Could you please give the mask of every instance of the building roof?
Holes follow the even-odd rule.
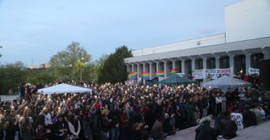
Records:
[[[263,37],[265,38],[260,38],[247,40],[220,44],[212,45],[199,47],[186,49],[180,50],[170,51],[162,53],[158,53],[146,55],[136,56],[128,58],[125,59],[125,63],[133,63],[147,61],[159,61],[159,60],[180,58],[196,56],[200,57],[203,55],[211,55],[216,54],[221,56],[224,55],[229,55],[226,53],[236,54],[240,52],[243,53],[242,51],[246,51],[256,53],[261,52],[260,48],[261,49],[265,48],[268,49],[270,48],[270,37]]]

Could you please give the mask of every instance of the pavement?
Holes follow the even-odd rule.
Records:
[[[237,131],[237,137],[236,137],[231,140],[270,140],[270,121],[265,121],[267,122],[263,122],[256,126],[252,126],[240,131]],[[195,129],[199,126],[196,126],[192,127],[179,131],[174,135],[167,137],[166,140],[194,140],[195,138]],[[226,140],[223,138],[218,138],[218,140]]]

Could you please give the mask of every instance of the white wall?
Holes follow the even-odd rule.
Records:
[[[240,2],[235,4],[233,4],[226,7],[225,8],[225,15],[226,37],[226,42],[231,42],[245,40],[249,39],[260,38],[270,36],[270,0],[244,0]]]
[[[160,46],[149,48],[148,48],[137,50],[132,51],[134,57],[135,56],[140,56],[152,54],[168,52],[187,49],[194,48],[196,48],[206,46],[220,44],[225,43],[225,34],[220,34],[218,35],[210,36],[201,38],[184,41],[168,44]]]

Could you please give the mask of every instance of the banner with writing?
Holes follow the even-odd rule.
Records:
[[[256,74],[257,72],[258,76],[260,74],[260,70],[257,68],[255,68],[249,67],[249,72],[248,70],[249,74]]]
[[[205,69],[204,73],[205,77],[203,78],[208,78],[210,76],[211,79],[216,79],[225,75],[231,75],[232,73],[232,72],[231,68],[226,68],[228,69]]]
[[[194,70],[193,78],[194,77],[193,79],[203,79],[204,77],[204,70],[202,69],[198,69],[200,70]]]

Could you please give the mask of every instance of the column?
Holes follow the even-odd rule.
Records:
[[[246,66],[246,73],[248,76],[249,72],[249,68],[251,65],[251,59],[250,61],[251,54],[247,52],[245,52],[245,58],[246,62],[245,60]]]
[[[270,59],[270,52],[268,50],[264,49],[263,49],[262,53],[264,54],[264,59]]]
[[[132,64],[132,72],[135,72],[135,66],[136,65]]]
[[[146,63],[143,63],[143,72],[146,72]],[[146,81],[147,80],[143,79],[143,84],[147,83],[146,82]],[[143,78],[143,76],[141,77]]]
[[[164,76],[165,78],[169,76],[168,71],[169,71],[168,68],[168,63],[167,65],[168,61],[163,61],[164,63]]]
[[[172,60],[172,69],[175,69],[176,68],[175,64],[176,66],[176,61],[174,60]]]
[[[126,69],[129,74],[130,72],[130,65],[128,64],[126,64]]]
[[[140,82],[142,77],[142,73],[140,67],[140,63],[137,63],[137,77],[138,81],[137,79],[139,85],[139,81]]]
[[[207,57],[202,57],[203,63],[203,69],[207,69]]]
[[[185,68],[184,70],[185,66],[185,59],[181,59],[181,73],[186,73],[184,72]]]
[[[159,71],[159,63],[161,62],[157,61],[156,64],[156,71]]]
[[[155,77],[154,68],[153,67],[153,63],[151,62],[149,62],[149,68],[150,80],[154,79]]]
[[[219,62],[220,56],[215,56],[215,66],[216,68],[220,68],[220,62],[219,64],[220,60]]]
[[[191,71],[194,71],[195,69],[195,58],[191,58]]]
[[[229,59],[230,63],[230,67],[233,75],[234,75],[234,56],[236,55],[232,54],[229,54],[229,57],[230,61]]]

